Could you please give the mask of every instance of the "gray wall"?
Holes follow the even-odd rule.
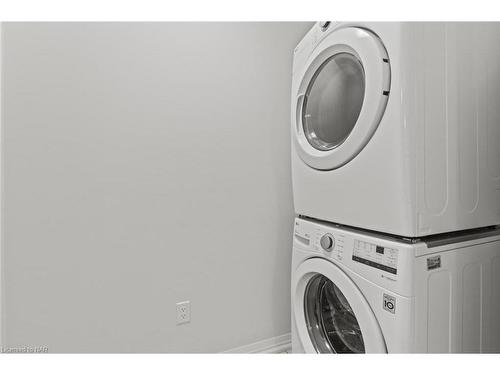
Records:
[[[4,346],[45,345],[53,352],[217,352],[283,334],[290,331],[289,291],[292,223],[293,219],[289,158],[289,108],[292,50],[310,25],[303,23],[46,24],[4,24],[2,32],[2,148],[2,338]],[[191,300],[192,323],[176,326],[176,301]]]

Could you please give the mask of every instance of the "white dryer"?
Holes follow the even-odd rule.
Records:
[[[294,203],[297,214],[327,221],[404,236],[415,237],[500,224],[500,91],[500,23],[335,23],[323,22],[315,25],[294,50],[291,108],[292,164]]]
[[[417,241],[403,240],[309,220],[296,219],[295,224],[292,267],[292,349],[294,353],[327,353],[500,352],[500,248],[500,229],[496,228],[465,233],[455,237],[440,235]]]

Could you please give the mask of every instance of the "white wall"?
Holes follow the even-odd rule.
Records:
[[[292,223],[293,219],[289,158],[289,108],[292,50],[310,25],[303,23],[4,24],[2,47],[2,167],[3,345],[7,347],[44,345],[54,352],[218,352],[290,332],[289,289]],[[176,326],[175,302],[191,300],[192,323]]]

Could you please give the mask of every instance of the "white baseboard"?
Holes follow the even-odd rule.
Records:
[[[255,353],[291,353],[291,334],[289,333],[283,335],[274,337],[253,343],[225,351],[224,353],[242,354]]]

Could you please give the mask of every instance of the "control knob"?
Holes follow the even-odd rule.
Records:
[[[323,235],[320,240],[320,244],[323,250],[328,251],[332,251],[335,245],[335,240],[333,236],[331,234],[327,233],[328,234]]]

